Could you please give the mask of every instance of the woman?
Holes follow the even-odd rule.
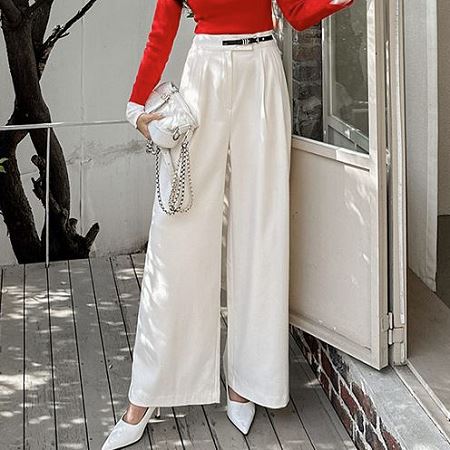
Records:
[[[129,405],[104,444],[103,450],[121,448],[140,439],[148,421],[157,407],[220,403],[220,301],[222,226],[225,173],[228,153],[231,165],[227,246],[227,286],[228,332],[223,358],[227,384],[227,416],[246,435],[252,422],[256,404],[271,408],[282,408],[289,402],[288,365],[289,180],[291,129],[290,99],[280,54],[273,35],[271,0],[188,0],[196,22],[193,41],[185,62],[180,84],[180,91],[198,118],[199,124],[190,143],[191,167],[195,201],[188,213],[168,216],[161,211],[155,198],[144,270],[129,392]],[[148,123],[160,117],[158,113],[144,114],[144,104],[159,80],[167,62],[178,28],[183,5],[181,0],[157,0],[151,29],[127,107],[127,119],[148,139]],[[303,30],[317,23],[323,18],[351,4],[354,0],[276,0],[287,21],[297,30]]]

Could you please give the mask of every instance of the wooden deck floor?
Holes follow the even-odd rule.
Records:
[[[102,442],[126,406],[133,344],[144,258],[144,253],[114,257],[55,262],[46,270],[43,264],[18,265],[1,269],[0,342],[0,449],[100,449]],[[291,337],[291,400],[286,408],[273,410],[258,406],[254,422],[246,438],[227,420],[224,404],[168,408],[162,408],[162,418],[151,420],[143,439],[129,449],[170,449],[174,448],[223,449],[349,449],[355,448],[296,344]],[[224,307],[222,341],[226,331],[226,311]],[[222,400],[226,399],[222,376]]]

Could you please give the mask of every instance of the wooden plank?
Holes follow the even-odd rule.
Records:
[[[145,254],[112,258],[100,258],[52,263],[47,274],[43,264],[7,267],[0,271],[0,395],[2,408],[9,413],[0,415],[0,430],[2,441],[8,448],[85,448],[98,449],[127,404],[131,358]],[[285,409],[268,409],[257,406],[256,417],[248,436],[243,436],[226,416],[225,380],[221,364],[221,404],[216,404],[162,408],[162,418],[150,420],[147,434],[132,448],[153,449],[193,448],[200,449],[304,449],[321,448],[346,449],[354,446],[294,340],[291,335],[291,401]],[[222,354],[226,337],[226,310],[223,310],[221,345]],[[30,423],[24,423],[23,394],[27,401],[26,416]],[[23,391],[24,382],[28,391]]]
[[[315,448],[312,444],[300,417],[299,416],[291,398],[288,404],[285,408],[267,409],[268,414],[274,429],[282,446],[283,450],[312,450]]]
[[[139,308],[140,294],[140,284],[137,277],[132,259],[129,255],[121,255],[111,259],[119,300],[122,308],[125,326],[131,347],[134,346],[135,333]],[[173,408],[169,407],[161,407],[161,419],[153,418],[149,423],[151,441],[153,448],[162,449],[183,448],[183,442],[179,432]],[[144,261],[140,263],[142,270]]]
[[[134,344],[140,297],[140,283],[137,278],[132,259],[129,255],[120,255],[111,258],[115,282],[123,315],[126,331],[131,348],[133,348]]]
[[[114,425],[113,415],[111,409],[111,403],[102,338],[99,326],[99,320],[93,290],[89,261],[85,259],[69,260],[70,279],[75,316],[81,372],[83,396],[86,407],[87,429],[90,447],[95,450],[101,448],[104,438]]]
[[[23,448],[24,442],[23,428],[24,424],[23,397],[24,393],[23,389],[24,339],[24,266],[9,266],[2,269],[1,289],[0,332],[0,402],[1,406],[0,419],[0,433],[2,445],[9,449],[16,449]]]
[[[143,273],[145,261],[146,254],[144,253],[138,253],[130,255],[130,257],[134,267],[136,276],[140,285],[142,284]]]
[[[298,414],[291,398],[288,404],[285,408],[267,409],[268,415],[283,450],[313,450],[314,448],[306,431],[301,419]]]
[[[189,414],[187,414],[183,420],[178,420],[180,432],[184,441],[185,447],[231,449],[248,449],[248,446],[243,436],[229,420],[226,415],[225,392],[221,383],[221,403],[209,404],[200,406],[196,405],[193,406],[173,408],[177,411],[184,411],[189,410]],[[136,258],[136,273],[142,273],[142,258]]]
[[[221,365],[220,369],[221,385],[221,400],[220,405],[214,405],[214,407],[208,408],[208,416],[210,416],[214,422],[213,432],[224,446],[224,448],[239,449],[249,449],[250,447],[247,437],[240,432],[229,419],[227,415],[227,402],[226,383],[224,373],[223,360],[222,356],[224,351],[227,333],[227,324],[225,318],[228,310],[224,307],[221,307],[221,335],[220,339]],[[250,433],[253,433],[253,428],[251,428]]]
[[[288,449],[311,450],[314,448],[303,425],[300,417],[299,417],[291,399],[285,408],[276,408],[278,409],[265,408],[272,427],[283,449]],[[227,321],[227,311],[224,307],[222,310],[222,316],[225,322]],[[253,433],[253,424],[250,432]]]
[[[174,412],[172,407],[161,407],[161,417],[158,419],[153,417],[150,421],[149,424],[152,448],[160,450],[161,449],[167,450],[174,449],[180,449],[184,448],[184,444],[180,435],[175,417]]]
[[[347,432],[329,399],[318,382],[317,378],[308,362],[304,357],[302,352],[293,335],[290,338],[293,345],[293,350],[295,354],[301,355],[302,359],[301,365],[305,374],[310,381],[310,383],[316,383],[321,389],[317,389],[317,394],[324,409],[328,414],[343,442],[346,448],[354,449],[355,447]]]
[[[267,409],[257,404],[256,406],[255,416],[249,432],[246,439],[250,449],[282,449],[281,445],[269,419]]]
[[[306,371],[311,370],[309,365],[303,356],[291,334],[290,337],[291,360],[290,369],[290,376],[291,398],[306,430],[314,448],[332,448],[338,450],[355,449],[354,445],[327,398],[320,384],[312,373],[312,377],[307,376]],[[329,409],[324,406],[329,404]]]
[[[205,409],[208,419],[211,424],[211,428],[215,442],[220,442],[219,448],[223,448],[236,450],[249,449],[249,444],[246,437],[232,424],[227,415],[226,411],[227,405],[226,400],[227,396],[222,357],[224,350],[226,339],[226,328],[227,324],[224,318],[227,314],[226,303],[226,291],[221,290],[221,335],[220,339],[221,365],[220,372],[221,382],[220,391],[221,389],[220,404],[206,405]],[[250,432],[254,431],[251,428]]]
[[[214,442],[205,412],[201,405],[190,405],[188,406],[180,406],[174,408],[179,429],[185,447],[201,450],[205,450],[216,449]]]
[[[299,417],[291,399],[285,408],[268,410],[269,417],[283,449],[284,450],[313,450],[314,448]]]
[[[200,405],[190,405],[188,406],[179,406],[174,408],[174,413],[183,442],[186,447],[198,449],[215,449],[214,442],[204,410]],[[145,253],[131,255],[131,260],[135,271],[135,275],[139,283],[142,284],[142,279],[145,260]]]
[[[226,414],[226,401],[224,384],[221,382],[221,403],[216,403],[204,405],[204,409],[209,423],[214,440],[216,442],[217,448],[231,450],[242,450],[250,448],[244,435],[231,423]]]
[[[79,448],[89,448],[88,443],[86,423],[82,393],[80,371],[71,293],[69,271],[67,261],[51,262],[48,269],[49,299],[51,323],[52,352],[54,367],[54,386],[56,411],[57,447],[70,449]]]
[[[92,258],[90,261],[95,298],[99,315],[102,336],[112,399],[111,413],[113,414],[114,422],[118,421],[128,405],[128,392],[131,368],[131,350],[126,332],[110,259],[106,258]],[[133,449],[151,449],[148,431],[134,446]]]
[[[250,449],[281,449],[281,445],[275,432],[268,415],[268,410],[260,405],[256,404],[255,416],[248,434],[246,437],[247,442]],[[223,354],[227,332],[226,310],[222,308],[222,324],[221,331],[222,329],[221,344],[221,354]],[[223,367],[223,362],[222,360],[221,369],[221,376],[224,387],[226,390],[226,382]]]
[[[24,377],[25,399],[25,434],[24,439],[26,448],[30,450],[35,449],[47,449],[56,448],[56,438],[52,365],[51,356],[51,337],[49,325],[48,293],[47,286],[47,275],[45,265],[41,263],[25,264],[25,360]]]

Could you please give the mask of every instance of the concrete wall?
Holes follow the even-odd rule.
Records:
[[[137,0],[131,3],[115,0],[96,3],[83,19],[74,25],[69,35],[58,42],[51,55],[41,82],[44,96],[50,108],[53,121],[80,121],[87,122],[112,119],[125,120],[125,109],[152,20],[155,0]],[[95,242],[92,254],[107,255],[140,248],[147,241],[154,191],[154,157],[144,154],[145,140],[129,123],[122,125],[58,129],[57,134],[63,146],[70,176],[72,200],[71,215],[79,220],[79,232],[84,234],[94,222],[99,222],[100,232]],[[186,54],[193,35],[194,21],[184,13],[171,57],[162,78],[179,82]],[[38,174],[30,160],[33,150],[28,137],[19,146],[18,157],[24,185],[34,212],[38,231],[42,228],[44,211],[32,192],[31,177],[37,178]],[[14,95],[6,59],[3,37],[0,37],[0,123],[5,124],[13,109]],[[47,34],[58,24],[63,24],[85,3],[80,0],[69,2],[54,2]],[[0,220],[0,264],[14,264],[16,260],[12,252],[4,223]]]
[[[407,148],[408,206],[408,239],[409,265],[420,278],[434,291],[436,286],[437,215],[450,215],[450,128],[448,122],[450,115],[450,93],[448,86],[450,79],[450,30],[448,26],[450,18],[450,3],[445,0],[435,0],[423,3],[419,0],[409,0],[405,5],[406,114]]]

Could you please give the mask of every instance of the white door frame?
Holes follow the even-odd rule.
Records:
[[[389,231],[389,250],[390,254],[389,263],[389,311],[391,311],[391,324],[389,338],[389,359],[391,364],[402,365],[406,363],[407,357],[407,229],[406,200],[406,157],[405,102],[404,49],[404,29],[403,0],[389,1],[389,63],[390,85],[389,96],[390,104],[388,109],[390,129],[388,131],[389,162],[388,183]]]
[[[369,175],[367,185],[374,196],[368,222],[371,228],[367,230],[371,237],[370,260],[373,268],[370,272],[370,293],[371,341],[370,348],[361,347],[344,336],[324,326],[318,321],[312,321],[304,315],[291,312],[291,323],[355,357],[379,369],[388,365],[388,338],[392,315],[388,313],[388,244],[387,189],[386,114],[385,45],[385,2],[377,0],[367,0],[368,49],[369,97],[369,142],[369,154],[363,153],[297,136],[292,137],[292,150],[328,158],[367,171]],[[284,61],[289,87],[292,94],[292,35],[290,30],[284,32]]]

